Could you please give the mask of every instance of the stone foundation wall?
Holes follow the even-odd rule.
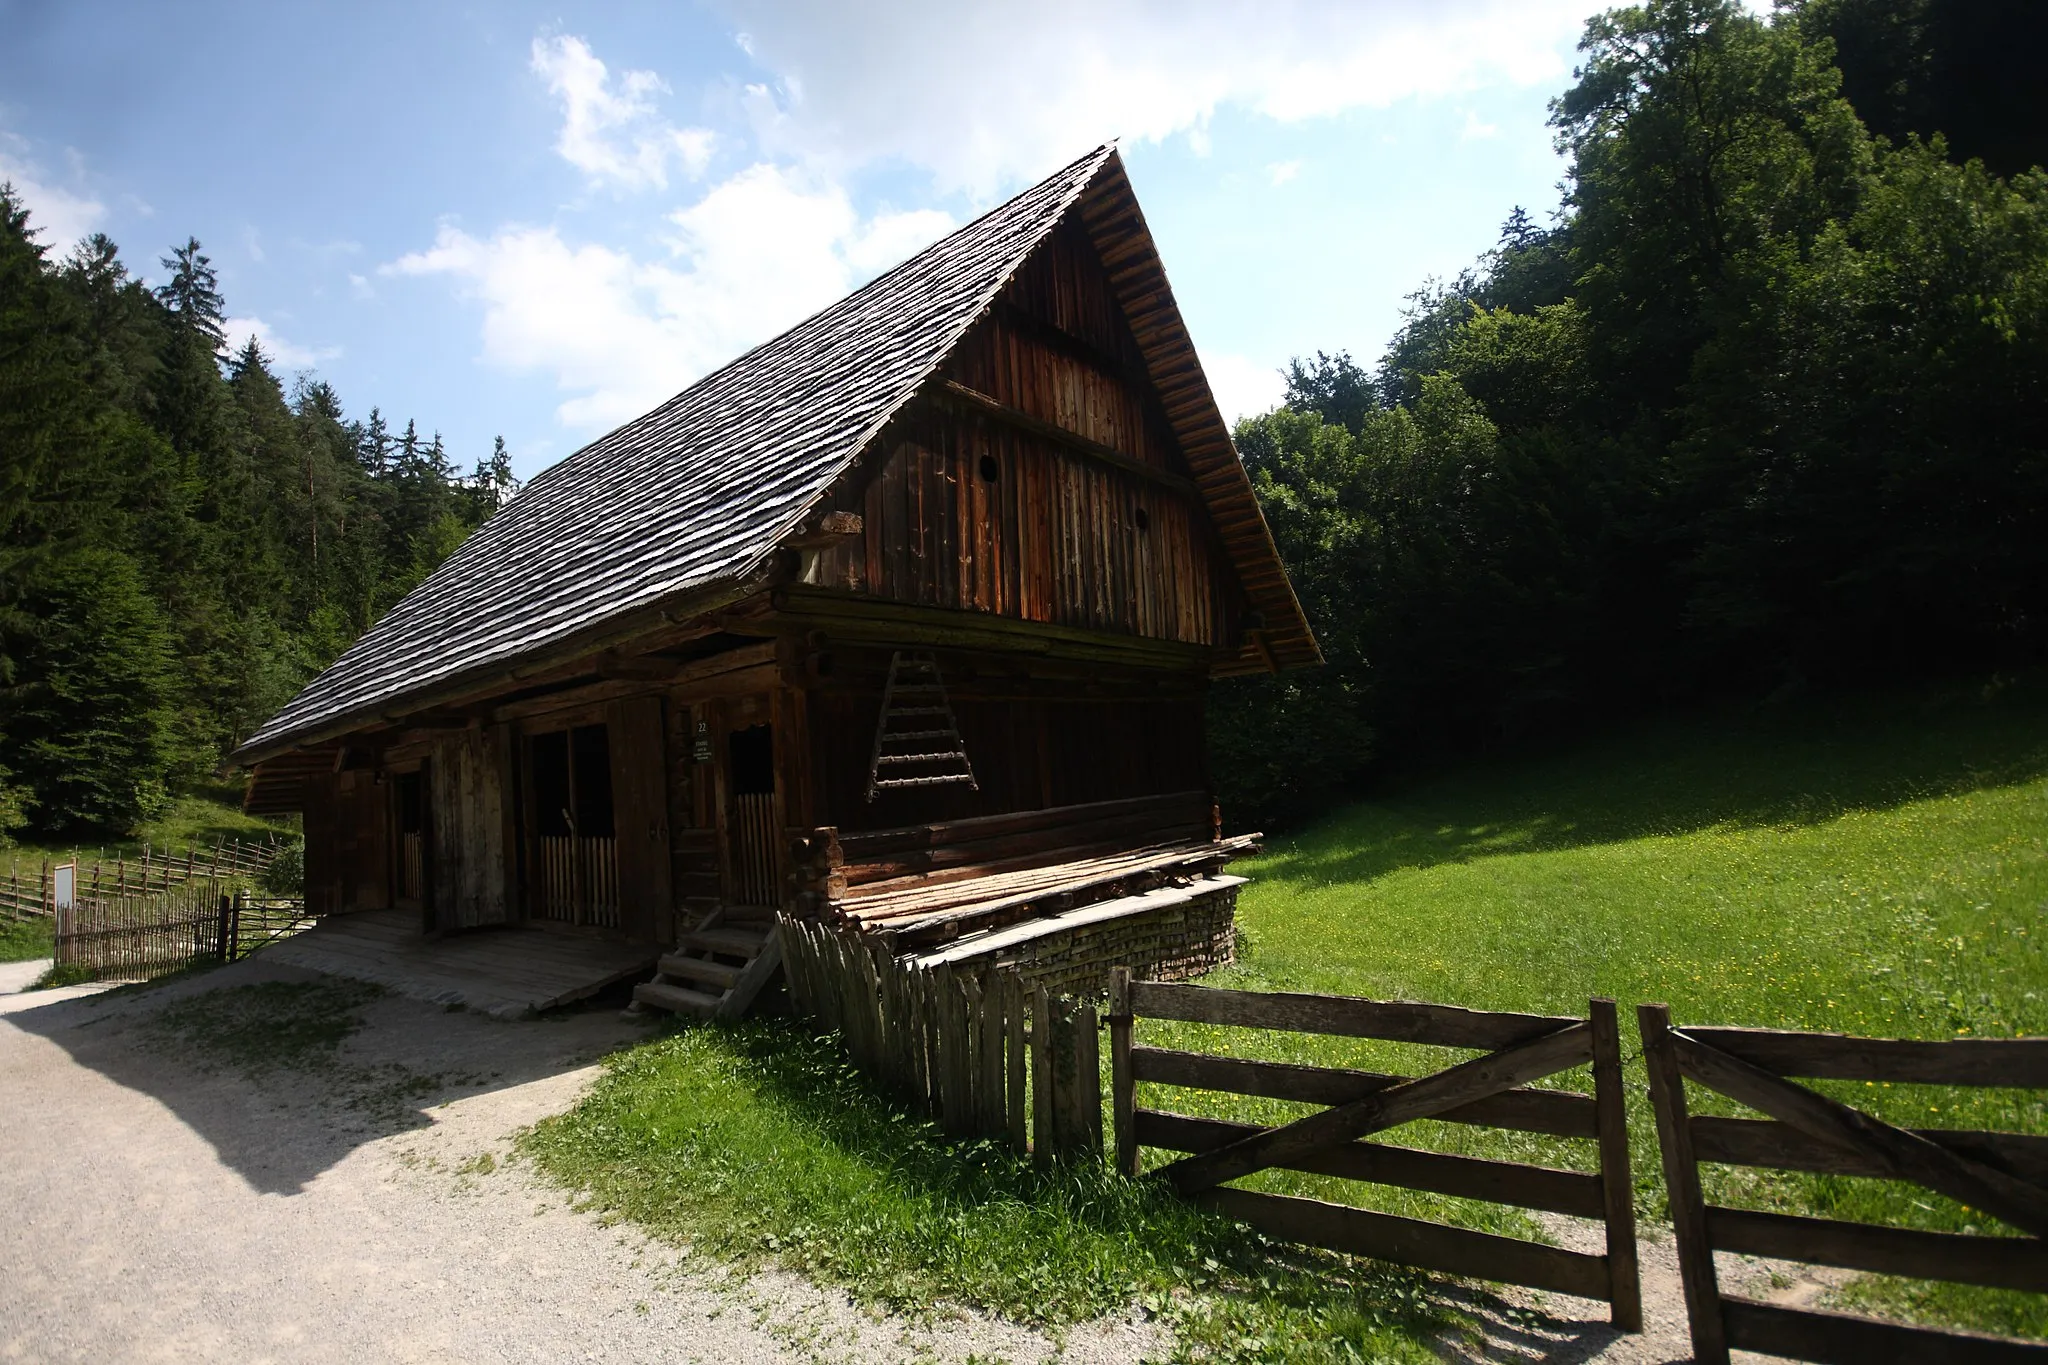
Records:
[[[1234,960],[1236,886],[1230,886],[1160,910],[1052,934],[975,961],[974,967],[1019,971],[1029,987],[1045,986],[1050,992],[1086,995],[1106,992],[1110,967],[1128,965],[1137,979],[1164,981],[1186,980]]]

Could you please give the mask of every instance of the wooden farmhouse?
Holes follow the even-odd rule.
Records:
[[[522,926],[527,953],[573,955],[595,940],[645,977],[641,1000],[699,1014],[741,1011],[774,968],[774,913],[821,918],[880,936],[901,954],[1014,963],[1062,983],[1091,982],[1111,961],[1181,975],[1229,956],[1236,885],[1221,869],[1249,841],[1224,837],[1204,767],[1204,702],[1211,678],[1319,663],[1313,640],[1195,353],[1117,152],[1104,146],[541,474],[237,751],[253,813],[303,812],[310,908],[378,924],[389,952],[488,926]]]

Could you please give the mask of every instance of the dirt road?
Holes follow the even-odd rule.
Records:
[[[568,1106],[591,1078],[593,1060],[645,1030],[607,1010],[508,1024],[387,997],[360,1005],[364,1026],[310,1066],[250,1068],[221,1058],[260,1054],[276,1040],[228,1035],[208,1039],[164,1025],[181,1001],[223,986],[310,979],[289,969],[262,970],[261,958],[147,992],[56,991],[0,996],[0,1360],[45,1362],[707,1361],[964,1359],[971,1353],[1033,1363],[1054,1352],[1047,1338],[971,1316],[926,1327],[853,1310],[843,1298],[786,1276],[739,1282],[570,1208],[505,1157],[516,1129]],[[1065,1360],[1125,1362],[1159,1346],[1149,1332],[1115,1322],[1072,1334]]]

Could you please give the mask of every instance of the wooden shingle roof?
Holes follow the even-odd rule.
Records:
[[[1266,625],[1261,644],[1281,666],[1318,661],[1318,654],[1189,342],[1112,144],[1088,154],[843,299],[539,474],[442,564],[235,752],[231,761],[245,765],[425,706],[542,653],[607,643],[606,627],[693,602],[748,577],[801,522],[834,480],[935,371],[1033,251],[1077,204],[1096,236],[1226,548]]]

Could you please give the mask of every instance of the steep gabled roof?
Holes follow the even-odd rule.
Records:
[[[692,599],[748,575],[804,518],[828,487],[946,358],[1028,257],[1086,193],[1089,220],[1226,548],[1265,623],[1264,647],[1283,667],[1319,658],[1182,324],[1112,144],[1088,154],[843,299],[541,473],[238,750],[233,761],[245,764],[425,705],[467,682],[500,674],[535,653],[599,638],[606,625]]]

